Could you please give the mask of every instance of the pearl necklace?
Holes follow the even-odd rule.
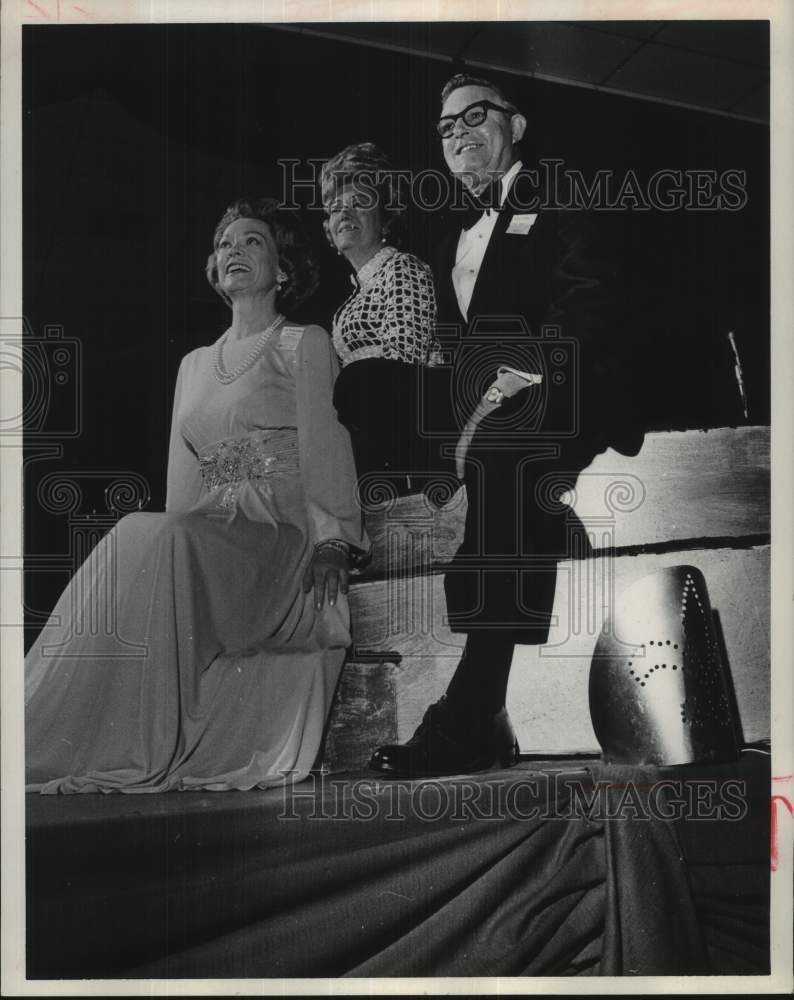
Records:
[[[226,370],[223,364],[222,349],[229,336],[229,330],[216,342],[213,363],[215,377],[221,384],[229,384],[233,382],[249,369],[260,357],[273,332],[284,319],[283,315],[278,314],[272,323],[260,334],[248,356],[230,371]]]

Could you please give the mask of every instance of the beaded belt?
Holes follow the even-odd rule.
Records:
[[[298,449],[297,432],[293,427],[259,432],[254,435],[224,440],[199,454],[200,470],[207,490],[211,491],[221,486],[235,486],[247,480],[261,480],[274,473],[293,473],[298,471]]]

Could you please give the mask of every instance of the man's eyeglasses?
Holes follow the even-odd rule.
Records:
[[[435,127],[438,134],[441,138],[448,138],[453,135],[457,120],[461,118],[467,126],[474,127],[481,125],[486,119],[488,110],[497,111],[512,117],[516,112],[508,108],[503,107],[487,100],[482,100],[469,105],[456,115],[444,116],[437,122]]]

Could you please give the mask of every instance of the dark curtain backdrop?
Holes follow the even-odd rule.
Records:
[[[47,424],[28,436],[25,527],[29,568],[26,601],[32,636],[69,576],[66,514],[41,501],[41,480],[54,471],[101,474],[84,478],[79,516],[105,513],[102,473],[125,471],[140,475],[150,487],[149,509],[162,509],[172,389],[180,359],[189,349],[212,342],[224,328],[229,314],[205,281],[203,270],[215,225],[227,203],[243,193],[280,193],[283,175],[278,159],[325,158],[352,141],[371,140],[385,147],[400,169],[445,168],[432,125],[438,110],[438,91],[452,69],[445,62],[257,25],[154,25],[146,26],[29,26],[23,32],[24,312],[34,338],[55,326],[72,346],[65,383],[49,385]],[[647,176],[659,169],[746,170],[748,202],[739,212],[603,212],[601,227],[622,262],[624,304],[647,428],[708,427],[736,421],[738,410],[725,334],[733,329],[744,361],[752,424],[768,421],[768,250],[768,127],[529,78],[507,78],[529,122],[524,157],[561,157],[589,176],[601,168]],[[305,213],[322,263],[322,289],[300,317],[326,325],[348,288],[345,267],[325,245],[319,211]],[[427,258],[443,224],[441,213],[413,210],[409,220],[407,247]],[[36,450],[42,441],[62,445],[60,458],[48,458]],[[36,374],[26,369],[26,391],[35,392]],[[420,23],[414,36],[420,50],[425,36]]]

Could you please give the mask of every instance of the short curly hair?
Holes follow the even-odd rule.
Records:
[[[288,277],[276,294],[276,305],[279,310],[286,311],[297,308],[313,294],[319,284],[319,271],[310,243],[300,220],[294,212],[281,207],[277,199],[269,197],[240,198],[229,206],[216,226],[213,239],[213,251],[207,260],[206,273],[209,284],[231,306],[231,300],[221,287],[217,265],[217,251],[222,234],[229,225],[239,219],[254,219],[262,221],[268,226],[276,245],[280,267]]]
[[[322,165],[320,176],[321,199],[326,210],[341,189],[347,184],[361,180],[376,192],[383,222],[383,234],[392,244],[399,245],[402,226],[404,219],[405,207],[399,201],[394,170],[391,160],[381,148],[370,142],[359,142],[346,147]]]

